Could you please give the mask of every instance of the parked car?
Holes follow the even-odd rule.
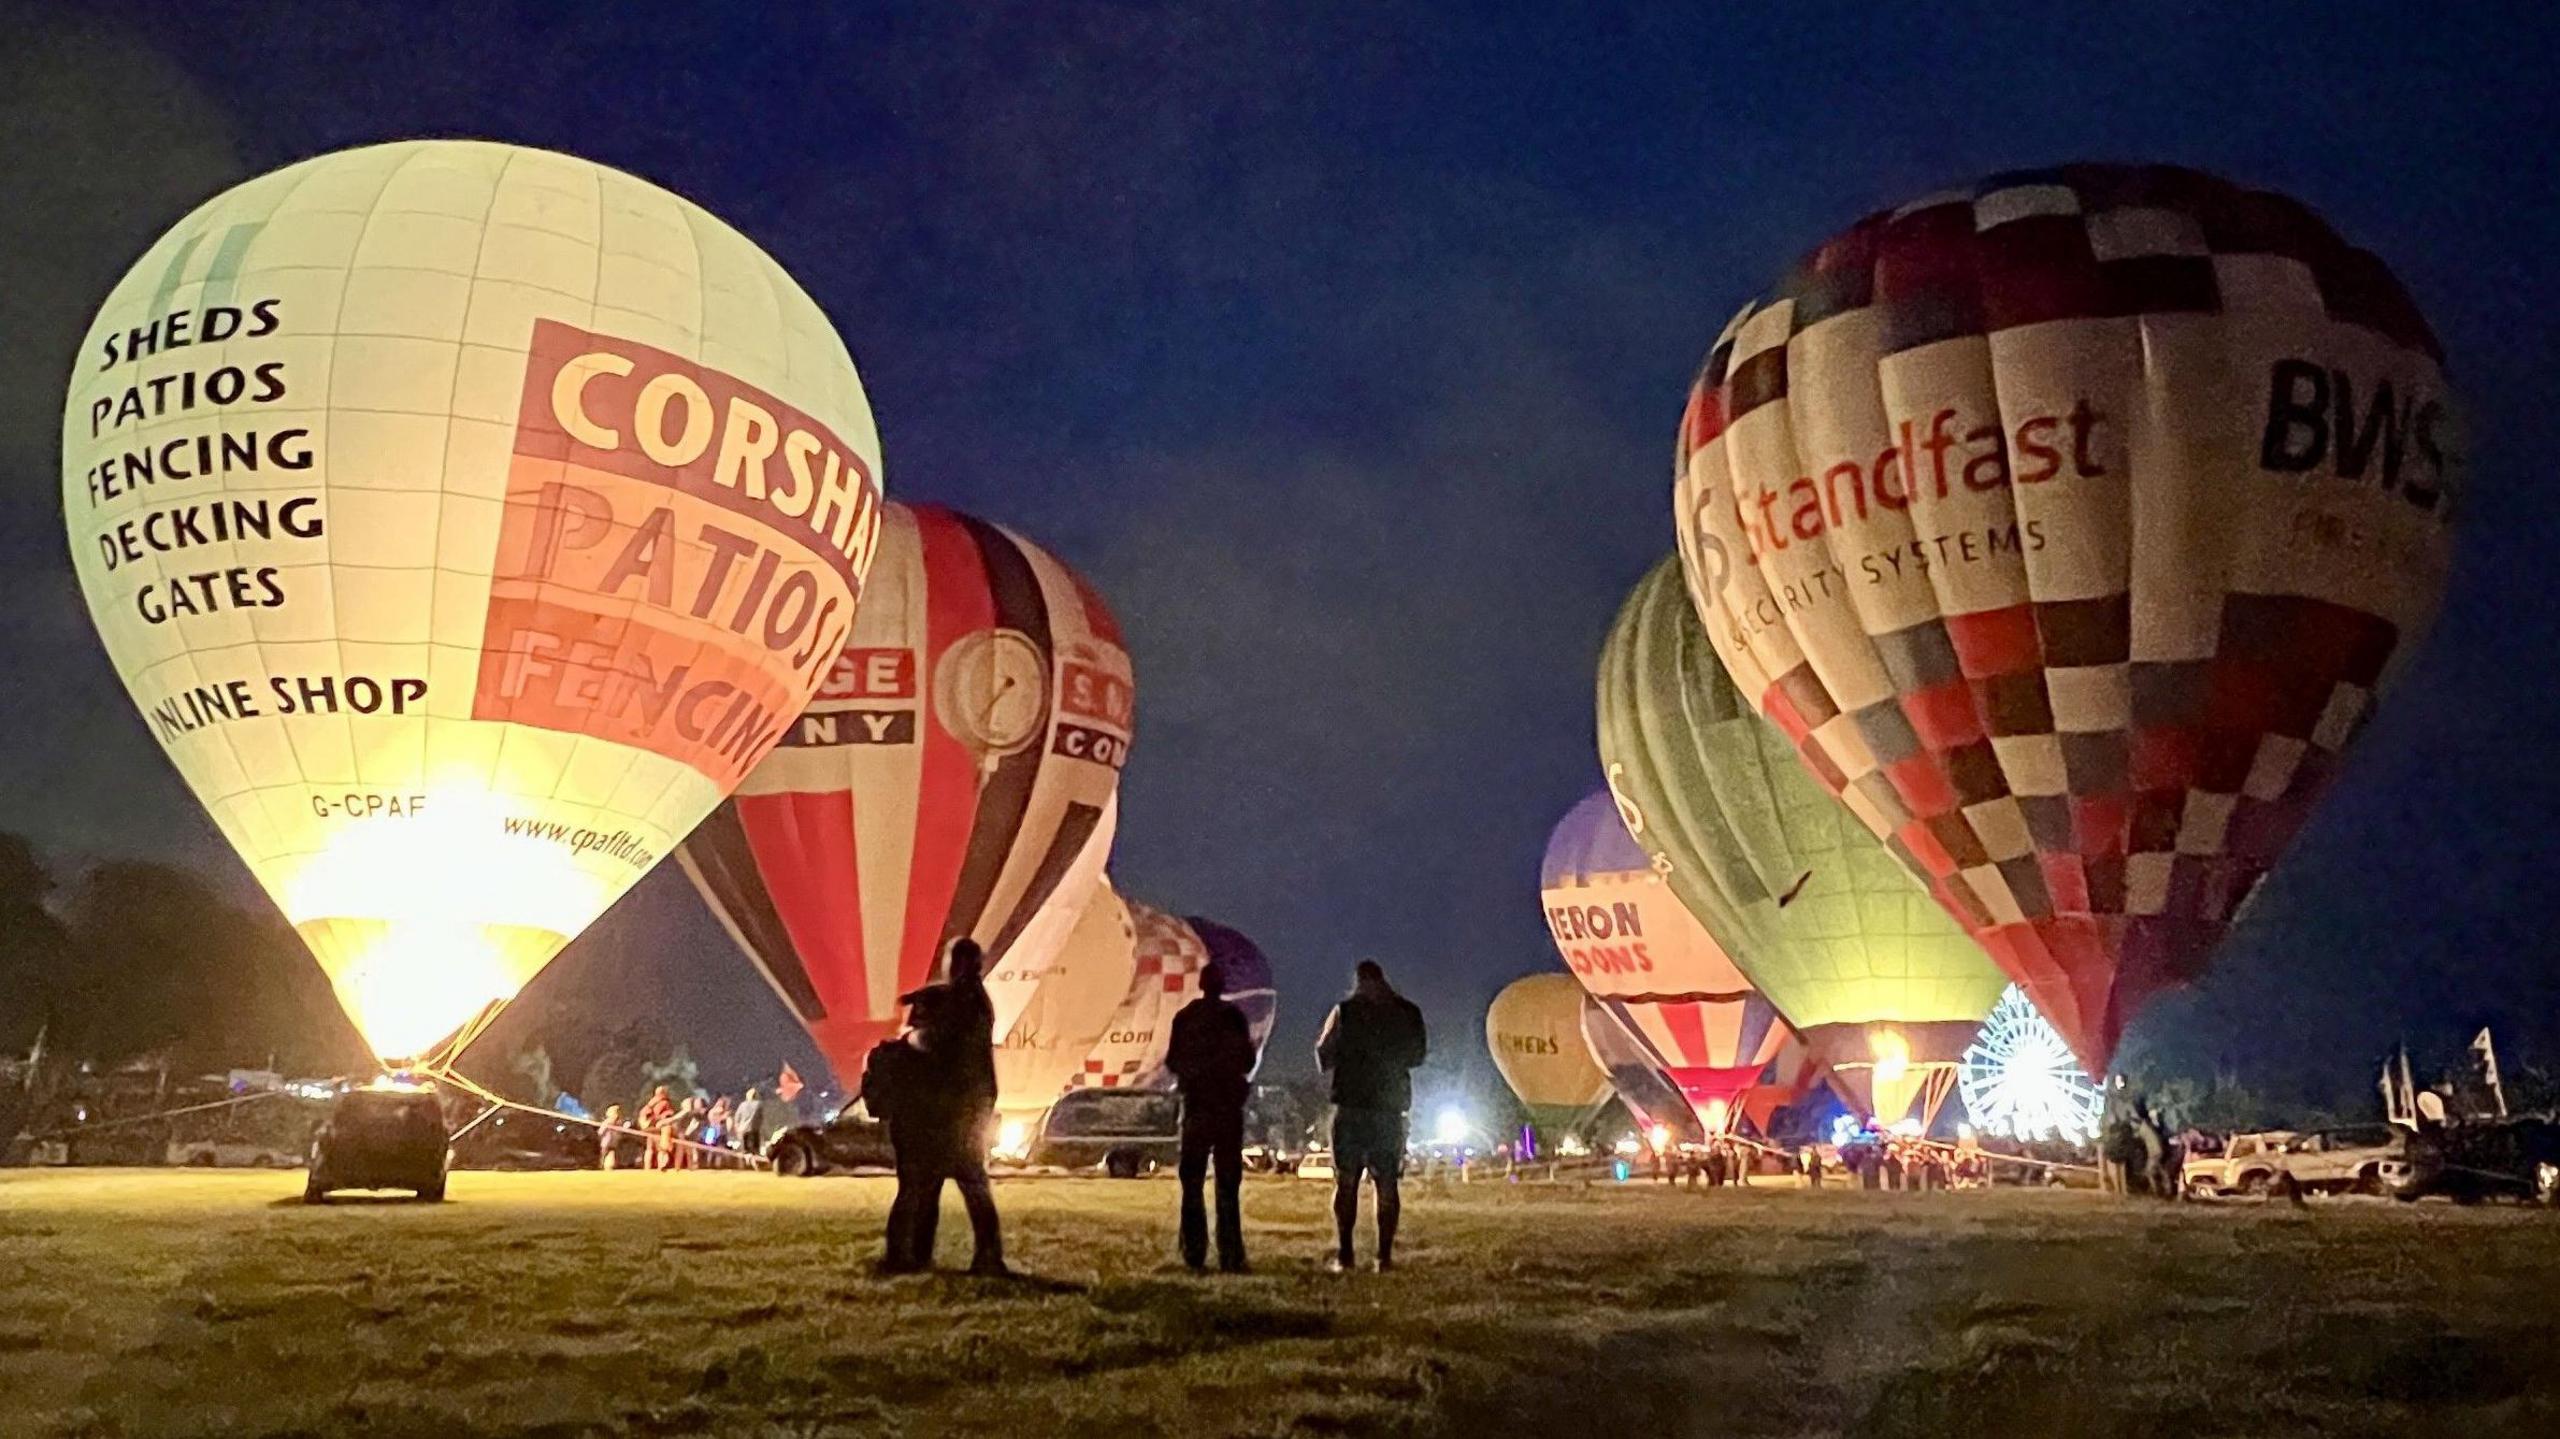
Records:
[[[2261,1194],[2269,1193],[2282,1166],[2283,1147],[2297,1136],[2293,1131],[2271,1131],[2232,1135],[2219,1153],[2192,1155],[2182,1164],[2181,1185],[2188,1195]]]
[[[2430,1126],[2408,1140],[2404,1152],[2382,1165],[2382,1186],[2396,1199],[2411,1201],[2437,1193],[2464,1204],[2491,1198],[2511,1197],[2546,1206],[2560,1205],[2560,1125],[2541,1115],[2514,1119],[2474,1121],[2448,1126]]]
[[[786,1129],[769,1141],[765,1151],[777,1175],[792,1178],[805,1178],[836,1171],[894,1168],[894,1156],[885,1125],[849,1107],[822,1123],[799,1125]]]
[[[430,1085],[384,1083],[350,1090],[339,1096],[314,1136],[310,1150],[304,1199],[316,1204],[338,1190],[406,1189],[421,1201],[440,1202],[445,1195],[450,1149],[438,1092]]]
[[[253,1140],[198,1139],[170,1141],[166,1151],[166,1164],[187,1167],[240,1167],[286,1169],[298,1167],[305,1163],[303,1154]]]
[[[1025,1154],[1029,1164],[1074,1170],[1099,1168],[1113,1178],[1133,1178],[1154,1169],[1172,1166],[1179,1158],[1180,1100],[1171,1093],[1104,1089],[1080,1089],[1062,1096],[1049,1110]]]

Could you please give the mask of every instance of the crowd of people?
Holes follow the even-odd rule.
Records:
[[[759,1089],[751,1088],[737,1101],[726,1095],[710,1098],[696,1094],[677,1099],[668,1085],[659,1084],[628,1119],[622,1104],[608,1105],[598,1130],[598,1167],[608,1170],[635,1167],[657,1170],[743,1167],[762,1152],[766,1142],[778,1128],[778,1107],[765,1099]]]

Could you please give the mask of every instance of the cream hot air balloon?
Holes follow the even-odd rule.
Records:
[[[1610,1075],[1593,1056],[1584,1038],[1582,1023],[1583,988],[1571,975],[1549,973],[1526,976],[1502,988],[1488,1008],[1485,1039],[1494,1064],[1537,1128],[1550,1140],[1590,1122],[1613,1095]]]
[[[853,362],[817,305],[758,247],[698,207],[640,180],[563,154],[437,140],[324,155],[214,197],[154,244],[112,291],[83,343],[65,409],[64,499],[75,566],[100,636],[155,738],[315,954],[362,1034],[386,1058],[446,1052],[672,847],[770,750],[829,672],[850,625],[880,526],[878,438]]]
[[[1779,289],[1738,316],[1711,352],[1682,427],[1675,505],[1690,592],[1721,659],[1748,700],[1786,732],[1811,770],[2020,984],[2093,1073],[2103,1073],[2127,1021],[2153,993],[2198,975],[2237,912],[2339,771],[2342,753],[2430,620],[2445,581],[2465,465],[2435,337],[2390,271],[2294,201],[2184,169],[2090,165],[1997,177],[1872,216],[1819,248]]]
[[[993,993],[1006,982],[1001,973],[991,981],[991,997],[1012,1005],[1017,1015],[996,1046],[999,1117],[1007,1131],[1034,1123],[1068,1089],[1126,1001],[1137,966],[1137,933],[1129,907],[1106,881],[1097,886],[1055,960],[1028,981],[1029,994],[1016,1002]]]

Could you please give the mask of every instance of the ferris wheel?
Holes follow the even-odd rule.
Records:
[[[2099,1127],[2104,1101],[2102,1089],[2083,1072],[2077,1059],[2056,1028],[2038,1012],[2022,990],[2013,984],[2006,990],[1961,1060],[1959,1091],[1972,1123],[1983,1131],[2019,1139],[2060,1139],[2077,1143],[2093,1137]]]

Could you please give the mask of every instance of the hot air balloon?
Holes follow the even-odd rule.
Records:
[[[1547,924],[1568,967],[1591,994],[1611,1007],[1625,1027],[1642,1041],[1709,1130],[1722,1133],[1738,1114],[1737,1098],[1757,1081],[1790,1033],[1772,1005],[1750,985],[1725,951],[1685,907],[1628,832],[1614,797],[1604,787],[1579,802],[1552,831],[1542,867],[1541,884]]]
[[[1588,1123],[1611,1098],[1610,1077],[1593,1058],[1582,1038],[1580,1019],[1583,990],[1570,976],[1550,973],[1526,976],[1502,988],[1489,1007],[1486,1021],[1487,1043],[1496,1067],[1542,1134],[1558,1137]]]
[[[1211,961],[1219,966],[1225,983],[1225,997],[1246,1013],[1258,1060],[1276,1024],[1277,1002],[1275,982],[1269,959],[1251,940],[1233,928],[1193,915],[1187,921],[1205,946]]]
[[[1678,1088],[1662,1070],[1651,1049],[1624,1024],[1609,1006],[1587,993],[1583,996],[1580,1026],[1587,1051],[1607,1075],[1613,1092],[1642,1129],[1648,1132],[1660,1125],[1684,1142],[1694,1142],[1704,1136],[1698,1117]]]
[[[1016,1004],[1017,1017],[1002,1033],[995,1054],[998,1083],[998,1115],[1005,1129],[1027,1131],[1066,1091],[1128,997],[1137,963],[1135,922],[1126,904],[1106,882],[1097,885],[1061,950],[1036,978],[1023,981],[1028,991]]]
[[[870,1048],[898,1029],[897,996],[931,979],[944,944],[966,934],[986,948],[990,971],[1037,976],[1107,858],[1110,815],[1132,725],[1132,668],[1112,615],[1082,578],[1039,548],[997,526],[941,508],[889,505],[866,603],[818,695],[773,753],[686,842],[680,858],[708,903],[815,1039],[840,1076],[857,1075]],[[1042,926],[1043,909],[1062,899],[1069,911]]]
[[[1603,651],[1598,682],[1599,752],[1628,829],[1683,903],[1802,1038],[1851,1107],[1890,1123],[1921,1101],[1924,1121],[1953,1085],[1955,1063],[2006,985],[2000,971],[1797,763],[1785,736],[1757,716],[1726,676],[1684,594],[1677,565],[1667,558],[1639,584],[1616,620]]]
[[[1770,297],[1744,308],[1711,351],[1682,425],[1675,511],[1694,600],[1737,684],[1801,751],[1805,763],[2022,985],[2093,1075],[2104,1071],[2126,1022],[2152,993],[2192,977],[2338,770],[2342,752],[2430,619],[2443,587],[2465,464],[2434,335],[2391,273],[2296,202],[2179,168],[2072,166],[1997,177],[1867,218],[1816,251]]]
[[[1764,1137],[1774,1137],[1778,1112],[1801,1105],[1823,1080],[1822,1065],[1800,1039],[1791,1035],[1772,1061],[1766,1078],[1744,1090],[1735,1103],[1742,1121]]]
[[[1211,958],[1201,939],[1186,921],[1138,901],[1125,901],[1134,926],[1134,966],[1128,990],[1101,1038],[1068,1081],[1069,1088],[1160,1089],[1171,1083],[1164,1067],[1169,1050],[1173,1015],[1199,993],[1198,977]]]
[[[432,140],[336,152],[244,183],[206,202],[155,243],[114,288],[84,340],[65,408],[64,501],[74,561],[98,633],[155,738],[321,963],[356,1027],[383,1058],[444,1061],[565,944],[675,845],[772,747],[825,679],[849,629],[881,528],[877,432],[851,358],[816,304],[758,247],[698,207],[638,179],[568,156],[497,144]]]

